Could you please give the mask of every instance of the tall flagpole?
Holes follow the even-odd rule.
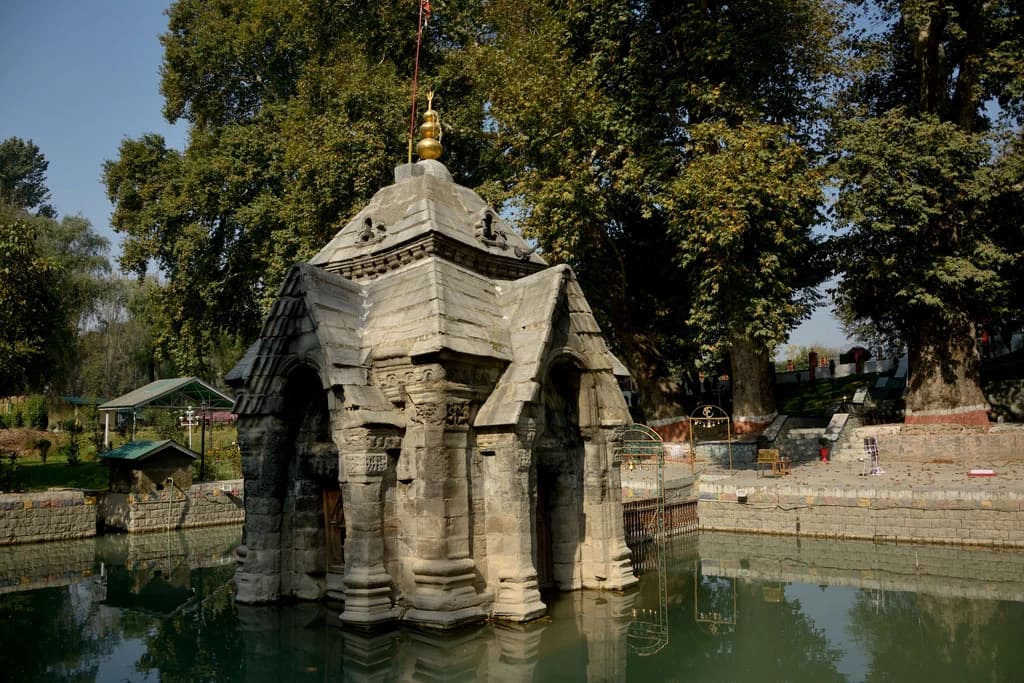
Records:
[[[412,164],[412,158],[413,144],[415,133],[415,127],[417,100],[418,76],[419,59],[423,33],[425,9],[428,17],[430,11],[429,0],[419,0],[419,15],[416,47],[412,93],[410,124],[408,138],[408,163]]]

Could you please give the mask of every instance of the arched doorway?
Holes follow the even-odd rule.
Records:
[[[338,548],[343,547],[344,522],[338,478],[338,458],[337,449],[331,437],[330,419],[326,392],[315,369],[303,364],[289,374],[283,393],[283,404],[288,433],[281,456],[285,461],[282,486],[280,543],[282,594],[307,599],[319,599],[325,595],[327,571],[332,571],[331,562],[344,564]],[[340,531],[335,522],[341,521]]]
[[[556,361],[550,368],[542,389],[544,427],[538,436],[534,450],[536,473],[534,560],[538,575],[538,584],[541,589],[572,590],[581,586],[577,574],[580,547],[583,536],[583,479],[584,445],[580,427],[580,389],[582,370],[570,359]]]

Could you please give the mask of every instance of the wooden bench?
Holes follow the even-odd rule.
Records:
[[[758,449],[755,462],[757,470],[758,476],[761,476],[762,466],[766,471],[770,468],[772,476],[781,475],[786,475],[790,473],[790,461],[788,458],[781,456],[778,449]]]

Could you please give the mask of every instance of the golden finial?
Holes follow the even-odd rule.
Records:
[[[423,114],[423,122],[420,127],[421,140],[416,144],[416,152],[420,159],[436,159],[441,156],[443,149],[440,142],[442,135],[442,129],[438,114],[432,107],[433,92],[428,92],[428,109]]]

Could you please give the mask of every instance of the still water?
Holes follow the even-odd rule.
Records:
[[[374,635],[342,631],[330,606],[304,604],[270,608],[233,604],[231,549],[241,537],[238,528],[216,528],[183,533],[110,536],[78,541],[0,548],[0,679],[8,681],[558,681],[1020,681],[1024,675],[1024,556],[1020,553],[705,533],[644,548],[639,559],[645,568],[640,589],[624,595],[588,592],[550,596],[551,616],[527,627],[487,626],[447,635],[397,629]]]

